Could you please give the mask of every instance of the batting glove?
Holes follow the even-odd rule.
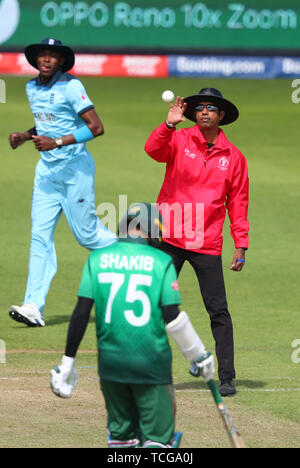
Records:
[[[75,359],[63,355],[61,366],[54,366],[54,368],[50,373],[50,385],[53,393],[60,397],[65,398],[71,398],[73,390],[76,388],[78,381],[78,375],[75,366]]]
[[[189,371],[192,376],[197,377],[202,376],[205,382],[207,382],[213,379],[215,372],[215,368],[214,357],[210,352],[206,352],[206,353],[200,356],[195,360],[192,361],[191,364]]]

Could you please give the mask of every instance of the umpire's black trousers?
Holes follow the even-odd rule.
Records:
[[[199,253],[178,248],[168,243],[162,242],[162,250],[172,256],[178,276],[183,265],[186,260],[191,264],[197,276],[204,304],[210,317],[212,333],[216,344],[216,354],[218,362],[218,373],[220,382],[229,381],[235,378],[234,359],[234,352],[233,329],[231,317],[228,310],[224,280],[221,256],[209,255]]]

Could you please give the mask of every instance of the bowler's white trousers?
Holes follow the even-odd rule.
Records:
[[[57,260],[54,239],[55,228],[63,211],[75,237],[80,245],[90,250],[101,248],[111,244],[117,240],[117,236],[103,225],[96,214],[94,185],[95,169],[94,160],[88,151],[84,155],[72,159],[53,162],[46,162],[41,159],[38,163],[36,168],[32,200],[32,224],[28,280],[25,295],[24,303],[34,303],[43,314],[44,307],[51,282],[57,271]]]

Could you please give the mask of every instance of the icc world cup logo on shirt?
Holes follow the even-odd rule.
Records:
[[[20,8],[18,0],[0,0],[0,44],[6,42],[15,32],[19,24],[20,16]]]
[[[229,162],[227,158],[225,157],[223,157],[219,159],[218,168],[223,171],[224,171],[228,170]]]

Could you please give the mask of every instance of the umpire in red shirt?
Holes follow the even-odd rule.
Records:
[[[178,275],[186,259],[191,264],[197,276],[203,300],[211,321],[211,327],[215,342],[221,395],[226,396],[235,394],[234,346],[232,320],[228,310],[221,259],[223,238],[222,231],[227,209],[230,220],[230,228],[235,246],[231,270],[238,272],[245,266],[245,252],[248,247],[248,238],[249,224],[247,219],[249,192],[249,184],[247,164],[245,157],[226,137],[220,126],[232,123],[238,118],[239,112],[235,105],[223,97],[219,90],[212,88],[203,88],[199,93],[185,98],[178,96],[175,103],[171,103],[166,121],[153,131],[146,143],[145,150],[156,161],[166,164],[165,178],[157,201],[158,207],[162,214],[166,227],[164,236],[163,249],[173,257]],[[196,123],[193,127],[176,129],[177,125],[184,122],[186,118]]]

